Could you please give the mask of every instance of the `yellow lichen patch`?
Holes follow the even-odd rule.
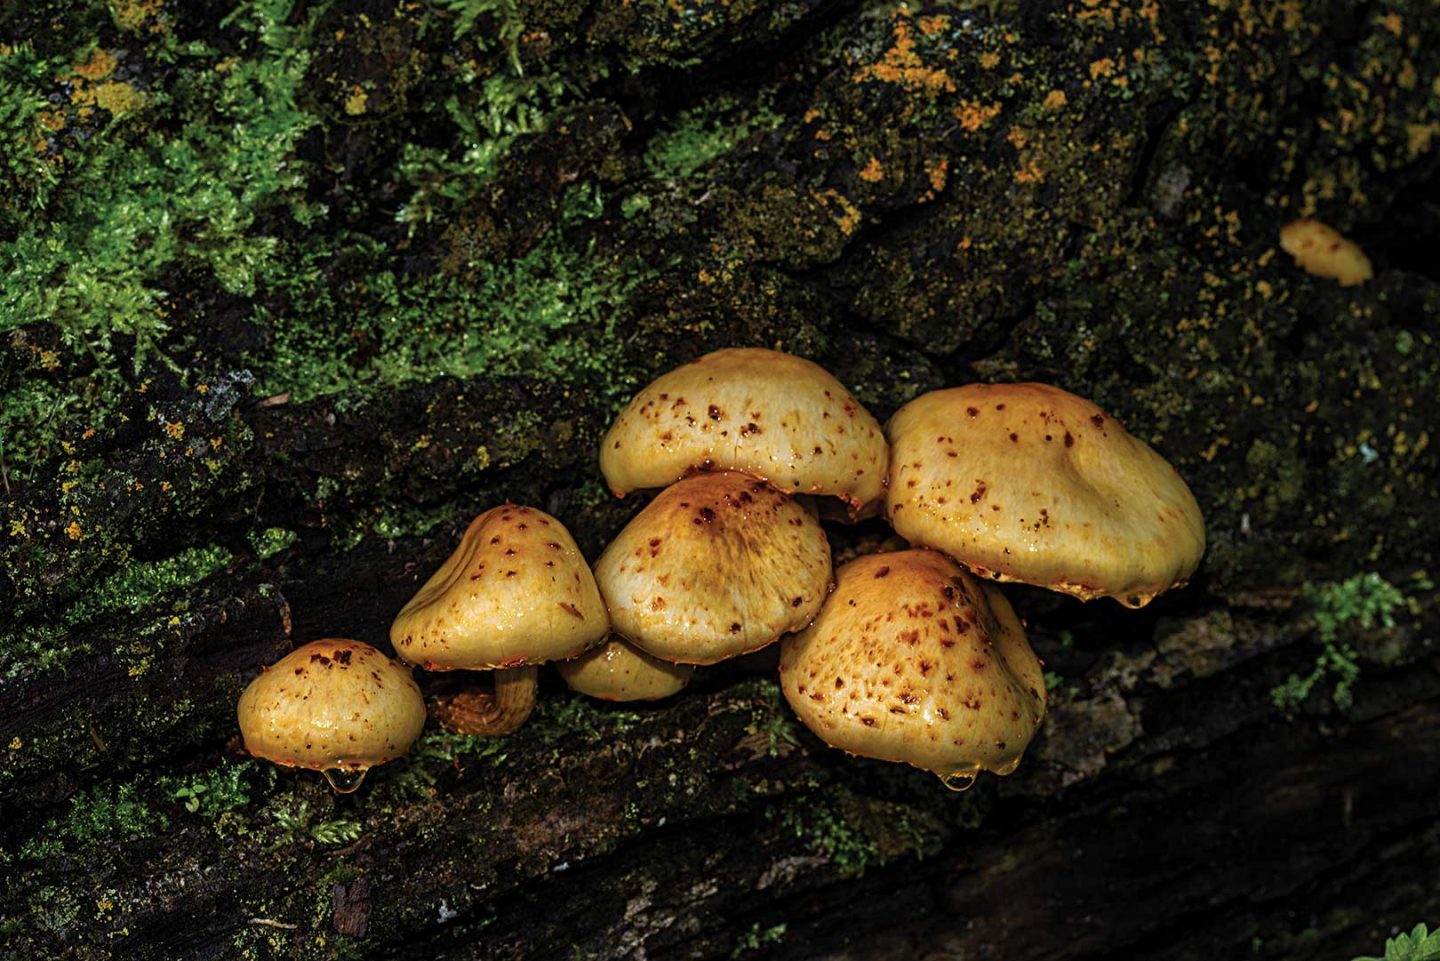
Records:
[[[987,51],[981,55],[979,61],[982,68],[988,70],[994,69],[1000,62],[1000,58],[998,54]]]
[[[144,94],[136,90],[129,83],[115,82],[108,82],[95,87],[91,94],[92,102],[117,117],[136,111],[145,105],[146,99]]]
[[[960,106],[954,109],[953,113],[963,129],[973,132],[981,128],[998,114],[1002,108],[999,103],[989,104],[983,104],[977,101],[967,100],[961,102]]]
[[[1051,110],[1058,110],[1067,104],[1067,98],[1064,92],[1058,89],[1052,89],[1047,95],[1043,103],[1044,108]]]
[[[163,33],[168,29],[166,24],[158,18],[164,6],[163,0],[111,0],[110,5],[112,17],[117,25],[123,30],[134,32],[149,24],[148,31],[154,33]]]
[[[83,538],[83,530],[80,524],[73,520],[66,528],[66,532],[70,539],[77,541]]]
[[[819,192],[812,191],[812,195],[830,212],[843,234],[850,237],[858,228],[863,219],[863,215],[857,206],[846,197],[831,187]],[[830,206],[832,202],[839,208],[838,214],[830,211]]]
[[[1414,160],[1429,152],[1434,135],[1440,131],[1440,123],[1433,122],[1424,124],[1411,123],[1406,125],[1407,139],[1407,159]]]
[[[859,178],[870,183],[876,183],[884,179],[884,171],[880,161],[875,157],[871,157],[867,165],[858,174]]]
[[[872,79],[899,85],[915,92],[922,92],[932,96],[942,92],[954,92],[956,88],[953,81],[944,70],[926,65],[916,51],[910,11],[901,6],[892,15],[894,44],[882,57],[879,63],[871,64],[860,69],[854,78],[857,83]],[[925,23],[939,18],[922,18],[922,32],[935,32],[923,30]]]
[[[92,82],[98,81],[110,75],[116,67],[116,59],[103,48],[97,47],[88,59],[82,63],[76,65],[71,69],[75,75]]]
[[[366,113],[368,98],[368,93],[358,84],[353,86],[350,94],[345,101],[344,106],[345,113],[349,115],[360,115]]]
[[[185,431],[185,427],[183,423],[177,422],[167,422],[165,425],[165,431],[170,437],[177,440],[183,439]]]
[[[1313,218],[1303,218],[1285,225],[1280,232],[1280,247],[1294,258],[1296,265],[1312,275],[1337,280],[1341,286],[1355,286],[1373,278],[1373,269],[1369,260],[1357,244],[1345,238],[1336,230]]]

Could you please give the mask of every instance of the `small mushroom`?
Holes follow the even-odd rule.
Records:
[[[602,700],[623,702],[662,699],[677,693],[687,685],[693,673],[693,666],[665,662],[649,655],[613,634],[607,641],[574,659],[557,663],[556,668],[571,690]]]
[[[805,626],[820,608],[831,582],[830,548],[819,523],[806,509],[764,481],[743,473],[723,471],[693,475],[667,488],[630,521],[597,561],[594,573],[610,610],[613,630],[649,654],[676,663],[709,664],[764,647],[784,633]]]
[[[997,587],[975,580],[945,556],[929,550],[909,550],[862,557],[839,569],[836,588],[811,626],[781,643],[781,687],[791,707],[806,726],[829,745],[862,756],[905,763],[937,773],[951,789],[967,789],[981,769],[1004,775],[1014,771],[1045,713],[1046,697],[1041,667],[1014,612]]]
[[[605,637],[610,623],[591,570],[563,523],[537,509],[506,503],[473,519],[457,549],[403,608],[392,625],[389,637],[402,658],[431,670],[494,671],[494,694],[475,688],[436,701],[432,710],[443,725],[463,733],[496,736],[510,733],[522,725],[534,708],[538,663],[575,657]]]
[[[1194,496],[1176,470],[1145,443],[1130,435],[1120,422],[1089,401],[1044,383],[969,385],[925,394],[902,407],[886,428],[892,443],[892,465],[887,494],[887,512],[894,530],[913,544],[942,550],[981,576],[1042,586],[1087,600],[1108,595],[1131,607],[1141,607],[1162,591],[1182,585],[1197,567],[1205,548],[1204,520]]]
[[[761,347],[717,350],[664,375],[642,390],[620,414],[601,443],[601,469],[610,487],[619,497],[637,489],[665,487],[693,470],[725,469],[742,471],[768,480],[786,494],[807,493],[833,495],[845,500],[854,516],[877,506],[882,497],[888,449],[880,425],[835,377],[811,361]]]
[[[1280,247],[1292,256],[1297,266],[1314,276],[1336,280],[1341,287],[1355,286],[1373,279],[1373,270],[1370,260],[1359,246],[1328,225],[1312,218],[1302,218],[1286,224],[1280,231]]]
[[[425,712],[424,700],[408,669],[367,644],[348,639],[322,639],[303,645],[266,669],[242,692],[237,713],[244,744],[249,753],[279,765],[320,771],[339,794],[356,790],[369,768],[405,755],[423,728]]]

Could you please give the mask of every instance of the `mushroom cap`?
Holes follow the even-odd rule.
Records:
[[[508,504],[487,511],[472,520],[459,546],[399,613],[390,630],[391,641],[402,658],[430,670],[491,669],[574,657],[602,639],[608,630],[608,616],[589,566],[563,523],[538,509]]]
[[[586,695],[608,701],[658,700],[676,694],[687,685],[693,673],[693,666],[670,663],[653,657],[613,634],[607,641],[574,659],[557,663],[556,667],[570,689]]]
[[[1346,238],[1333,228],[1313,218],[1302,218],[1288,223],[1280,230],[1280,247],[1292,256],[1297,266],[1314,276],[1336,279],[1341,287],[1356,286],[1374,278],[1373,268],[1369,259],[1355,242]]]
[[[709,664],[755,650],[808,623],[820,609],[831,580],[830,548],[818,521],[803,507],[762,480],[739,472],[724,471],[692,475],[664,490],[628,524],[602,554],[595,567],[596,578],[610,609],[612,629],[647,653],[675,663]]]
[[[998,588],[975,579],[947,557],[926,549],[865,556],[839,568],[836,588],[811,626],[781,643],[781,688],[797,716],[826,743],[854,754],[911,764],[947,778],[971,779],[979,769],[1006,775],[1014,770],[1045,713],[1046,697],[1041,665],[1026,641],[1020,621]]]
[[[238,720],[248,753],[280,765],[319,770],[359,771],[405,755],[423,727],[426,714],[423,698],[408,669],[369,645],[358,641],[332,638],[313,641],[293,651],[258,675],[242,694],[238,704]]]
[[[1042,586],[1087,600],[1108,595],[1131,607],[1141,607],[1162,591],[1183,584],[1196,568],[1206,547],[1203,517],[1193,495],[1174,467],[1093,403],[1055,387],[1033,383],[974,385],[923,394],[899,410],[888,426],[893,454],[886,509],[894,530],[912,543],[944,551],[981,576]]]
[[[717,350],[667,373],[642,390],[620,414],[601,443],[600,467],[612,491],[621,496],[636,489],[664,487],[695,469],[736,469],[765,479],[786,493],[813,493],[839,496],[856,512],[881,501],[888,451],[881,426],[837,379],[812,361],[760,347]]]

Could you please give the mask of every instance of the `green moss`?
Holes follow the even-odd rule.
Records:
[[[1304,677],[1292,674],[1285,683],[1273,689],[1271,695],[1276,707],[1288,712],[1300,707],[1319,683],[1328,678],[1335,682],[1331,697],[1335,706],[1341,710],[1347,710],[1353,703],[1353,686],[1360,673],[1357,651],[1342,637],[1346,632],[1395,627],[1395,611],[1404,606],[1404,593],[1374,572],[1354,576],[1342,582],[1304,585],[1302,596],[1312,606],[1317,636],[1322,648],[1310,673]]]
[[[63,816],[50,819],[20,850],[23,859],[39,859],[92,842],[102,841],[110,844],[150,836],[168,827],[168,819],[142,801],[137,788],[129,783],[117,786],[103,785],[77,795],[70,800],[68,810]]]
[[[323,266],[332,258],[328,251],[312,251],[314,258],[292,274],[277,277],[276,291],[304,309],[285,315],[261,314],[274,336],[273,358],[258,388],[270,392],[289,391],[294,401],[355,388],[482,373],[526,375],[602,385],[604,394],[618,398],[633,388],[633,381],[619,373],[625,369],[615,331],[631,292],[653,274],[638,262],[613,262],[596,257],[593,242],[570,246],[561,230],[554,230],[524,256],[508,261],[473,261],[459,274],[404,275],[383,267],[391,255],[383,246],[362,242],[349,252],[351,260],[374,265],[337,290],[331,288]],[[582,222],[598,198],[595,187],[581,186],[570,189],[561,224]]]
[[[663,180],[685,180],[708,163],[731,152],[738,145],[756,133],[777,128],[785,118],[771,108],[767,97],[743,102],[732,96],[721,95],[681,113],[652,137],[646,148],[644,160],[647,169],[653,177]]]
[[[298,538],[296,532],[284,528],[272,527],[250,534],[249,539],[252,547],[261,559],[268,559],[293,545]]]
[[[0,407],[0,431],[9,439],[5,453],[11,465],[27,466],[44,450],[47,418],[35,419],[39,391],[51,410],[115,405],[125,383],[115,343],[120,336],[132,341],[135,370],[148,359],[168,360],[159,343],[170,328],[171,278],[181,274],[210,276],[222,291],[251,294],[257,274],[273,261],[279,241],[257,226],[266,207],[280,204],[303,183],[303,168],[293,157],[296,141],[316,121],[296,106],[296,95],[308,62],[304,30],[287,25],[293,4],[287,0],[243,2],[227,20],[248,32],[250,57],[226,59],[199,42],[164,51],[185,68],[164,95],[136,93],[129,110],[112,109],[103,136],[94,136],[93,119],[106,111],[103,101],[90,105],[84,98],[95,84],[73,73],[60,83],[72,104],[52,111],[52,123],[64,123],[58,153],[41,153],[45,162],[67,172],[52,188],[41,177],[26,206],[44,203],[45,215],[25,218],[12,242],[0,246],[0,332],[11,332],[41,317],[58,327],[64,349],[46,364],[78,372],[82,361],[93,366],[88,374],[32,380]],[[22,106],[53,94],[62,61],[39,65],[18,47],[6,54],[7,74],[19,82],[0,109],[0,141],[34,142],[35,113]],[[94,50],[79,50],[66,59],[70,64],[93,63]],[[144,125],[162,107],[172,122],[162,126]]]

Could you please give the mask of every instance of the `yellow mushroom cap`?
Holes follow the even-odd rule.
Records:
[[[1315,276],[1337,280],[1342,287],[1359,285],[1373,278],[1373,269],[1370,261],[1359,246],[1328,225],[1312,218],[1302,218],[1286,224],[1280,232],[1280,244],[1283,250],[1292,256],[1298,267]]]
[[[537,509],[509,504],[486,511],[473,520],[456,550],[403,608],[390,628],[391,641],[402,658],[431,670],[505,668],[576,656],[606,636],[609,620],[590,568],[568,531],[559,520]]]
[[[1014,770],[1045,713],[1046,699],[1041,665],[1026,641],[1020,622],[998,588],[975,579],[942,554],[926,550],[911,550],[861,557],[838,569],[836,588],[811,626],[781,643],[781,688],[797,716],[826,743],[857,755],[906,763],[935,772],[954,786],[966,786],[980,769],[1006,775]]]
[[[1108,595],[1131,607],[1141,607],[1162,591],[1183,584],[1197,567],[1205,548],[1204,524],[1198,503],[1176,469],[1092,402],[1046,384],[975,384],[921,395],[901,409],[888,426],[893,455],[886,509],[894,529],[911,543],[942,550],[982,576],[1043,586],[1087,600]]]
[[[735,471],[696,474],[665,489],[626,526],[596,562],[595,575],[609,607],[613,630],[653,656],[680,663],[708,664],[755,650],[808,623],[819,609],[829,588],[831,569],[830,547],[817,520],[803,507],[762,480]]]
[[[426,714],[423,698],[408,669],[369,645],[354,640],[322,639],[303,645],[263,671],[244,691],[238,703],[238,720],[248,753],[281,765],[320,770],[359,771],[405,755],[423,727]]]
[[[670,663],[653,657],[613,634],[607,641],[576,658],[556,663],[556,667],[570,689],[589,696],[610,701],[658,700],[676,694],[687,685],[693,672],[693,666]]]
[[[619,496],[638,489],[664,487],[695,469],[731,469],[764,478],[786,493],[812,493],[839,496],[856,512],[881,500],[888,451],[881,427],[839,381],[812,361],[760,347],[717,350],[662,376],[641,391],[621,413],[602,441],[600,467],[611,489]]]

